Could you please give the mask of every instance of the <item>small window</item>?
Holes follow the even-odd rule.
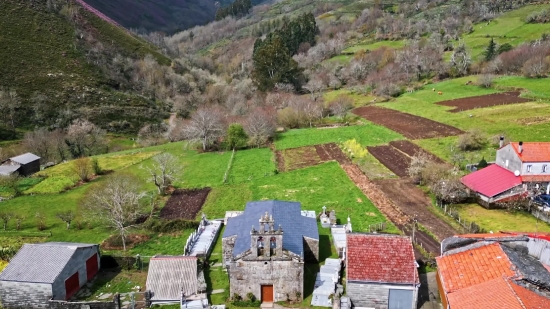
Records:
[[[505,166],[508,167],[509,165],[509,160],[506,160],[505,162]]]
[[[542,166],[542,172],[545,173],[547,172],[547,165],[546,164]]]
[[[532,165],[527,165],[527,171],[529,174],[532,170]]]

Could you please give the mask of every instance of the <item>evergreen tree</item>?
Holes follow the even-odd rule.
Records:
[[[243,148],[247,146],[248,137],[242,125],[237,123],[234,123],[229,126],[225,139],[225,144],[228,150],[235,149]]]
[[[493,59],[496,55],[496,44],[493,39],[492,37],[491,40],[484,53],[485,59],[485,61],[489,61]]]
[[[477,166],[478,169],[481,169],[487,167],[488,165],[487,161],[484,158],[484,156],[480,161]]]
[[[264,41],[258,39],[255,44],[255,49],[253,55],[253,60],[254,68],[252,73],[252,77],[254,82],[260,91],[268,91],[272,89],[276,83],[282,83],[293,84],[297,90],[300,88],[300,78],[302,71],[298,66],[297,62],[292,59],[288,49],[279,35],[270,34]]]

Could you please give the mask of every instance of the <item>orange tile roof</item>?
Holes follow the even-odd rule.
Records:
[[[523,150],[521,154],[519,152],[519,142],[511,142],[512,147],[519,157],[523,162],[550,162],[550,142],[523,142]]]
[[[447,295],[449,307],[453,309],[525,309],[516,295],[504,278],[499,277],[480,284],[471,286],[454,292]],[[527,292],[534,293],[529,291]]]
[[[500,233],[489,233],[469,234],[463,234],[455,235],[455,237],[468,238],[499,238],[514,237],[518,236],[516,234],[506,233],[498,232]]]
[[[522,175],[521,178],[523,182],[543,182],[550,181],[550,175]]]
[[[502,276],[510,277],[516,274],[511,270],[512,264],[498,243],[494,243],[485,246],[446,256],[441,256],[436,259],[441,280],[446,293],[450,293],[465,288],[483,283],[496,278],[502,278]]]
[[[351,233],[347,235],[347,279],[357,281],[411,284],[420,282],[417,270],[411,238],[403,236],[384,234],[359,234]]]
[[[527,289],[512,282],[509,283],[511,287],[527,309],[546,309],[550,308],[550,300]]]

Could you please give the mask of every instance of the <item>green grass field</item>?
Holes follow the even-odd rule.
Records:
[[[361,50],[367,51],[371,51],[382,47],[387,47],[395,49],[399,49],[405,46],[406,42],[407,41],[401,40],[391,41],[387,40],[389,41],[380,41],[372,43],[366,44],[359,44],[348,47],[341,52],[345,54],[355,53]]]
[[[471,51],[474,60],[480,57],[487,46],[491,37],[500,45],[508,43],[514,46],[518,46],[524,42],[539,39],[543,33],[550,33],[550,25],[546,24],[526,24],[525,19],[530,13],[550,7],[549,3],[542,5],[531,5],[515,10],[506,13],[486,25],[486,23],[481,23],[474,25],[474,32],[462,37],[466,45]]]
[[[297,129],[288,131],[278,135],[275,141],[275,145],[278,150],[320,144],[335,142],[341,142],[355,138],[362,146],[368,146],[384,144],[394,140],[402,139],[401,135],[384,127],[364,122],[362,125],[340,127],[336,128],[319,128]]]
[[[501,210],[489,210],[484,208],[477,204],[465,204],[457,207],[460,216],[469,221],[473,221],[486,230],[495,232],[500,231],[543,232],[550,232],[550,225],[542,221],[538,220],[530,214],[525,212],[513,212]]]

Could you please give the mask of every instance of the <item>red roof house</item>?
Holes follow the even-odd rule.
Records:
[[[354,307],[368,307],[377,308],[381,307],[400,308],[412,308],[412,304],[416,304],[418,287],[420,283],[411,238],[404,236],[380,234],[364,234],[352,233],[347,235],[346,271],[347,293]]]

